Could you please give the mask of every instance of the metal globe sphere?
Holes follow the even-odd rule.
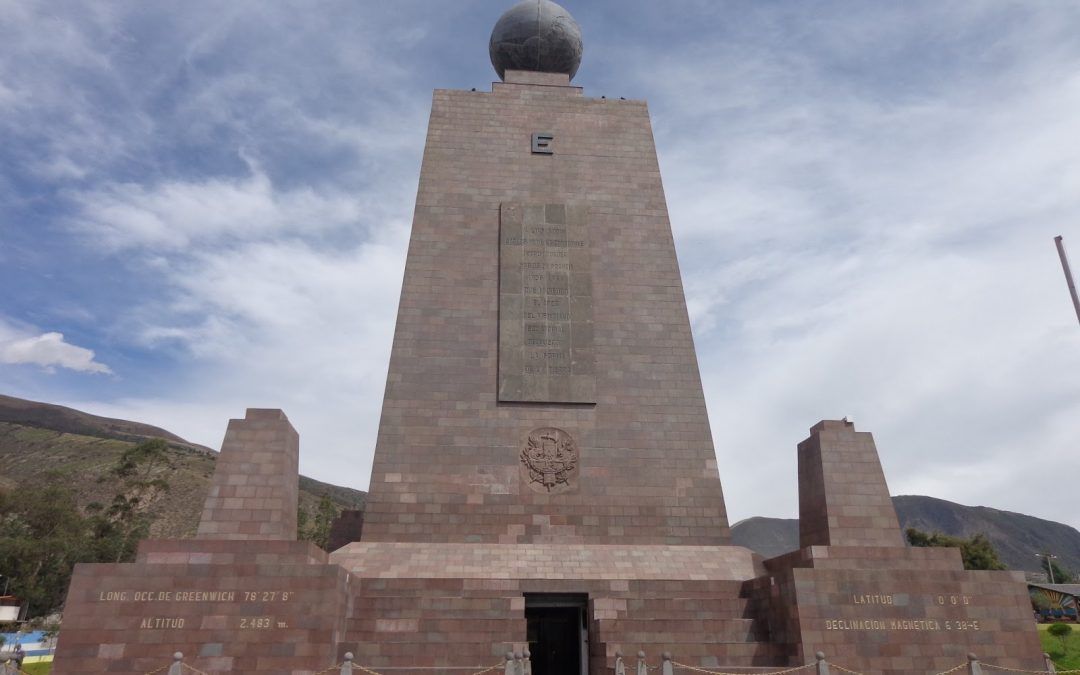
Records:
[[[500,78],[504,80],[505,70],[521,70],[538,72],[565,73],[572,79],[576,73],[580,64],[583,50],[580,27],[567,10],[550,0],[522,0],[504,13],[496,23],[489,42],[489,52],[492,64]]]

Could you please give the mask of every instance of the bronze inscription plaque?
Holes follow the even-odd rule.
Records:
[[[500,215],[499,362],[498,397],[502,402],[595,403],[595,388],[590,253],[584,206],[565,204],[534,204],[502,203]]]

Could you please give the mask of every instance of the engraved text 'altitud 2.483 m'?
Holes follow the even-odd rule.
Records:
[[[500,212],[499,372],[498,395],[502,402],[594,403],[596,399],[594,365],[591,268],[585,206],[565,204],[531,204],[503,203]]]

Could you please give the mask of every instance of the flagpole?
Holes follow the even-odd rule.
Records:
[[[1074,307],[1077,315],[1078,321],[1080,321],[1080,298],[1078,295],[1075,282],[1070,268],[1063,241],[1063,237],[1059,235],[1055,237],[1055,241]]]

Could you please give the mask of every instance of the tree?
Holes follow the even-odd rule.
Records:
[[[907,528],[906,535],[909,543],[915,547],[951,547],[960,549],[965,570],[1003,570],[1008,568],[1000,559],[996,550],[985,534],[979,533],[968,539],[950,536],[936,532],[929,534],[913,528]]]
[[[1067,570],[1058,565],[1053,559],[1043,556],[1041,563],[1043,571],[1047,573],[1048,580],[1053,579],[1053,583],[1061,584],[1068,583],[1073,583],[1075,579],[1074,575]]]
[[[78,510],[71,494],[59,486],[40,489],[24,487],[0,495],[0,566],[11,579],[9,591],[29,604],[28,616],[39,616],[53,612],[62,605],[74,563],[85,561],[90,537],[86,521]]]
[[[62,606],[75,564],[81,562],[125,562],[133,559],[138,542],[147,535],[154,516],[153,505],[169,486],[160,475],[169,465],[166,442],[155,439],[130,447],[118,460],[110,473],[123,480],[119,490],[108,505],[91,504],[81,513],[70,490],[60,486],[64,477],[57,478],[55,484],[44,487],[25,485],[6,493],[0,491],[0,569],[10,580],[9,592],[27,602],[29,619],[46,616],[59,610]]]
[[[1008,567],[1001,561],[996,550],[985,534],[979,533],[967,540],[962,540],[961,551],[965,569],[970,570],[1004,570]]]
[[[154,438],[142,442],[124,451],[109,473],[122,480],[119,490],[107,507],[99,504],[89,505],[97,559],[115,562],[121,562],[133,559],[139,542],[147,537],[156,514],[153,507],[157,501],[170,487],[167,481],[161,477],[162,471],[173,467],[168,455],[168,443],[162,439]]]
[[[1056,623],[1051,625],[1048,629],[1049,634],[1059,639],[1061,643],[1063,652],[1066,650],[1066,640],[1068,636],[1072,631],[1072,627],[1070,625],[1063,623]]]
[[[339,509],[328,496],[323,496],[320,500],[313,519],[302,506],[298,510],[298,539],[311,541],[325,550],[329,544],[331,526],[339,514]]]

